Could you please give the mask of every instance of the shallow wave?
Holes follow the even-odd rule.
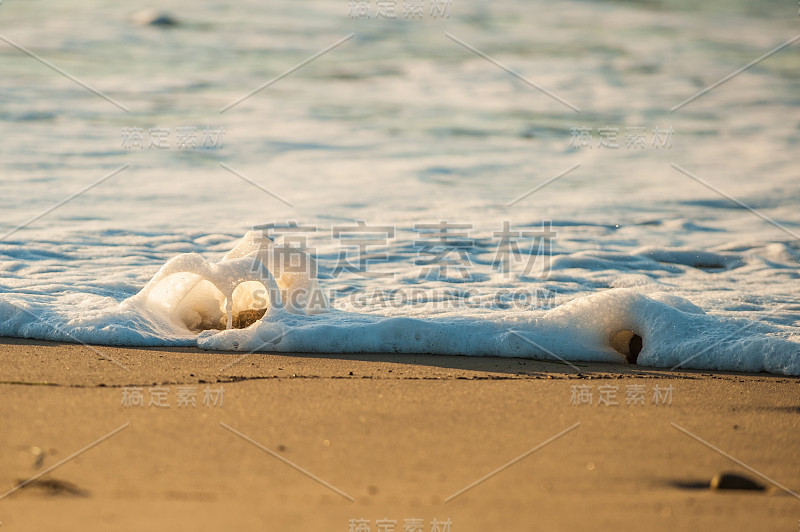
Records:
[[[625,362],[658,367],[742,371],[800,375],[800,344],[780,336],[780,331],[762,322],[708,315],[703,309],[680,296],[659,291],[645,295],[633,288],[612,288],[576,298],[547,311],[518,308],[503,312],[455,313],[448,315],[397,316],[334,309],[314,273],[317,269],[313,259],[300,250],[276,245],[256,232],[250,232],[218,262],[212,262],[197,253],[181,253],[168,260],[139,293],[119,303],[101,295],[71,294],[61,303],[74,311],[68,318],[42,296],[6,295],[0,298],[0,335],[118,345],[163,346],[191,345],[210,350],[341,353],[425,353],[478,356],[522,357],[548,360]],[[729,268],[739,264],[739,255],[643,249],[636,254],[640,259],[700,267]],[[308,270],[290,272],[279,259],[289,252],[307,262]]]

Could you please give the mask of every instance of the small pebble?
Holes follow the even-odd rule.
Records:
[[[165,12],[161,12],[151,9],[147,9],[135,13],[131,18],[134,23],[140,25],[147,25],[161,27],[173,27],[178,25],[178,20],[171,15]]]
[[[45,456],[45,451],[40,448],[36,446],[31,448],[31,451],[34,456],[34,467],[37,469],[41,467],[43,463]]]

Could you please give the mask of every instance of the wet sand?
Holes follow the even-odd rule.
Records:
[[[42,475],[0,500],[0,523],[7,530],[351,530],[359,518],[377,532],[380,520],[395,521],[394,530],[402,531],[417,518],[426,532],[437,522],[451,522],[449,531],[747,529],[798,530],[800,500],[761,476],[797,493],[800,489],[800,379],[770,375],[665,370],[635,366],[580,363],[578,367],[528,360],[417,355],[319,355],[215,353],[191,349],[153,349],[96,347],[0,338],[0,420],[0,495],[36,475]],[[712,491],[706,487],[714,475],[724,471],[740,472],[772,488],[765,491]],[[58,464],[92,443],[97,444],[62,464]]]

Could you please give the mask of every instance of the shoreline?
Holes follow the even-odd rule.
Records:
[[[0,374],[11,375],[18,371],[18,379],[0,379],[0,384],[29,379],[58,384],[84,386],[102,385],[113,387],[130,380],[122,377],[136,375],[166,376],[174,380],[177,376],[159,360],[145,360],[143,354],[170,354],[170,362],[193,365],[202,374],[181,373],[186,383],[211,377],[296,378],[348,378],[457,380],[602,379],[642,378],[647,379],[731,379],[744,378],[768,381],[800,383],[800,376],[783,375],[764,372],[743,372],[700,369],[671,369],[623,363],[543,360],[512,357],[424,354],[360,353],[344,354],[263,352],[245,353],[234,351],[205,350],[195,347],[160,347],[114,346],[4,337],[0,337],[0,352],[15,358],[30,353],[38,364],[21,367],[6,357],[0,358]],[[82,371],[84,375],[68,377],[45,366],[48,362],[65,360]],[[345,367],[348,363],[362,372],[352,376]],[[387,371],[396,365],[400,370]],[[248,363],[235,362],[240,358]]]

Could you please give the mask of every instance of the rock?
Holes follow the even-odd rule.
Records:
[[[179,24],[177,19],[171,15],[165,12],[160,12],[153,9],[147,9],[136,13],[132,16],[132,20],[135,24],[142,25],[147,25],[161,27],[173,27]]]
[[[233,316],[232,324],[233,328],[242,329],[247,327],[260,320],[265,315],[267,308],[263,309],[250,309],[244,310]]]
[[[610,341],[611,347],[624,356],[626,361],[630,364],[636,364],[640,353],[643,347],[643,340],[641,336],[629,330],[621,330],[612,335]]]
[[[711,481],[710,486],[711,490],[751,490],[762,491],[766,490],[765,486],[741,474],[729,472],[722,472],[714,476]]]
[[[625,359],[631,364],[636,364],[640,353],[643,347],[643,340],[641,336],[634,334],[631,338],[629,344],[629,352]]]

